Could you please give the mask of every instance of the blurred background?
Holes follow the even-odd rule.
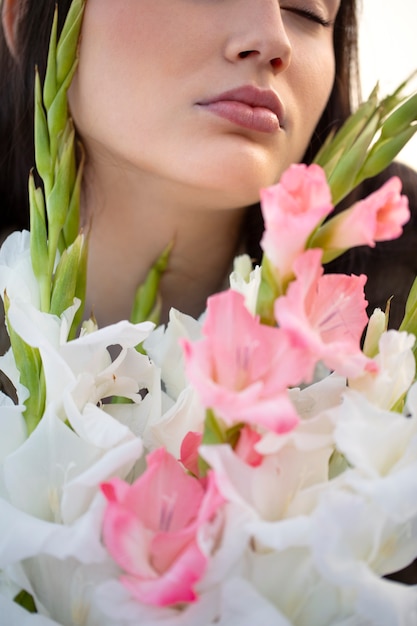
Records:
[[[367,97],[378,80],[381,95],[385,95],[393,90],[409,75],[417,68],[417,0],[363,0],[360,15],[359,47],[362,91],[363,100]],[[417,133],[401,153],[399,159],[417,169]],[[412,81],[412,88],[417,91],[417,77]]]

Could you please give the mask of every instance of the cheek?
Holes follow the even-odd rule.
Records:
[[[302,96],[306,115],[315,127],[322,113],[325,108],[331,93],[335,76],[335,65],[333,48],[328,46],[317,55],[305,55],[301,56],[300,72],[303,71],[303,78],[299,80],[303,87]]]
[[[303,50],[297,57],[297,62],[293,64],[291,79],[293,88],[294,126],[294,130],[303,145],[300,151],[300,159],[326,106],[332,90],[335,74],[335,65],[332,47],[328,46],[319,51]]]

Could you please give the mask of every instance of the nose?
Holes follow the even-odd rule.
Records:
[[[244,0],[235,4],[238,8],[233,16],[233,28],[225,46],[225,56],[228,61],[235,63],[246,59],[270,67],[274,72],[283,71],[291,62],[291,45],[282,20],[281,11],[278,0]]]

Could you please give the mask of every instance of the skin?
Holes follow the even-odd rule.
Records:
[[[162,287],[166,315],[170,305],[197,316],[203,309],[208,295],[222,286],[238,244],[240,223],[246,207],[258,200],[260,188],[275,183],[286,167],[300,160],[328,99],[334,79],[333,22],[339,6],[339,0],[199,0],[88,0],[83,27],[79,69],[70,91],[70,109],[89,156],[84,193],[84,213],[86,224],[91,225],[88,304],[102,315],[97,319],[101,325],[128,316],[135,289],[165,245],[175,239],[175,248]],[[273,90],[282,104],[279,128],[273,132],[262,132],[236,124],[215,114],[201,105],[219,94],[246,85]],[[315,18],[304,13],[305,9],[313,11]]]

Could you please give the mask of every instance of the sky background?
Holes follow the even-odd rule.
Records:
[[[381,96],[391,92],[413,71],[417,69],[417,0],[360,0],[362,4],[362,9],[360,13],[359,48],[363,99],[369,94],[376,82],[380,82]],[[403,150],[399,158],[417,170],[417,133]],[[417,90],[417,79],[413,79],[412,88]]]

